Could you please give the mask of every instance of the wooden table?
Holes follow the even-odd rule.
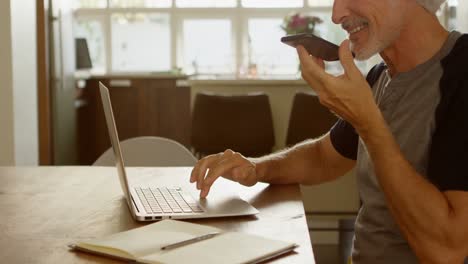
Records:
[[[115,261],[82,253],[69,252],[67,245],[75,241],[100,237],[144,225],[133,220],[123,198],[115,168],[91,167],[36,167],[26,168],[0,167],[0,263],[120,263]],[[229,230],[261,235],[267,237],[295,242],[301,246],[294,252],[283,257],[275,259],[272,263],[315,263],[304,212],[299,185],[276,185],[259,184],[249,188],[223,179],[216,182],[212,189],[212,193],[228,190],[238,192],[240,196],[258,209],[260,213],[255,216],[190,220],[190,222],[209,225]],[[156,177],[152,174],[170,174],[174,177],[187,177],[187,185],[193,188],[188,182],[191,168],[128,168],[131,179],[154,181]]]

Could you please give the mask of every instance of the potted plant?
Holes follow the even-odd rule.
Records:
[[[287,35],[303,33],[309,33],[313,34],[315,29],[316,24],[319,24],[323,22],[322,19],[316,16],[311,16],[305,15],[298,13],[294,13],[289,15],[284,18],[281,27],[286,33]]]

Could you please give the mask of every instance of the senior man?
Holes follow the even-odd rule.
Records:
[[[355,225],[355,235],[352,254],[353,263],[462,263],[468,255],[468,172],[465,162],[468,162],[468,35],[445,31],[434,14],[443,0],[334,0],[332,19],[349,33],[349,38],[341,44],[339,52],[344,74],[336,77],[324,72],[322,61],[309,55],[303,47],[298,48],[303,78],[316,92],[321,102],[341,118],[327,134],[318,139],[305,141],[289,149],[260,158],[247,158],[230,150],[201,159],[194,168],[190,179],[201,190],[200,197],[206,197],[214,181],[221,176],[248,186],[261,182],[276,184],[298,183],[305,184],[316,184],[337,179],[355,166],[362,203]],[[351,51],[358,60],[365,60],[378,52],[385,62],[374,67],[365,79],[355,65]]]

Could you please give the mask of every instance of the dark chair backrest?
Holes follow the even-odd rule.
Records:
[[[317,96],[311,93],[301,92],[297,92],[294,98],[289,123],[286,142],[287,147],[311,138],[316,138],[328,132],[333,125],[337,121],[337,117],[333,114],[325,107],[321,105]]]
[[[242,95],[222,95],[204,92],[196,94],[192,115],[192,132],[191,141],[194,151],[197,156],[203,156],[221,152],[227,149],[231,149],[246,156],[253,157],[271,153],[275,141],[274,137],[272,115],[268,96],[264,93],[253,93]]]

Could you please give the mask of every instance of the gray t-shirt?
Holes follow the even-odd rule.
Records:
[[[391,78],[387,71],[383,72],[373,86],[373,91],[375,99],[404,156],[421,175],[426,177],[429,151],[432,136],[435,129],[435,112],[441,98],[439,84],[443,71],[440,61],[449,54],[461,34],[452,31],[440,51],[427,61],[408,72],[398,74]],[[399,228],[389,210],[383,193],[376,177],[372,162],[363,141],[359,138],[356,171],[359,191],[363,204],[359,212],[355,226],[355,237],[353,245],[353,264],[386,263],[396,263],[400,264],[417,263],[417,258],[400,232]]]

